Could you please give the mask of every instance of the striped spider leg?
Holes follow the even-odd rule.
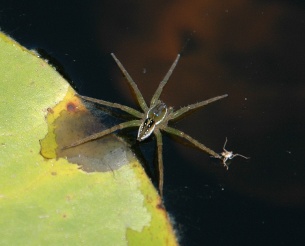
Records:
[[[228,160],[230,160],[236,157],[237,156],[239,156],[246,159],[250,159],[250,157],[247,157],[237,153],[238,154],[233,154],[233,151],[229,151],[225,149],[225,148],[227,141],[227,137],[226,139],[223,147],[223,151],[220,155],[222,156],[219,158],[223,160],[223,164],[227,169],[228,171],[228,167],[229,168],[227,163],[225,162]]]
[[[177,129],[168,126],[169,121],[174,121],[183,117],[188,113],[198,109],[204,106],[228,96],[227,94],[189,105],[178,110],[174,111],[172,107],[167,107],[165,103],[159,100],[161,94],[163,89],[176,66],[180,57],[179,53],[169,70],[159,85],[150,102],[150,106],[148,107],[143,97],[136,84],[116,56],[112,52],[112,56],[126,78],[129,85],[136,96],[137,102],[143,112],[137,110],[121,104],[113,103],[93,98],[77,95],[82,99],[106,106],[116,108],[126,112],[138,119],[125,122],[114,126],[101,132],[94,134],[75,142],[68,146],[64,147],[65,149],[79,145],[107,135],[121,129],[135,127],[139,127],[137,137],[137,141],[142,141],[149,137],[153,133],[156,139],[159,180],[158,186],[161,197],[163,193],[163,170],[162,147],[163,144],[161,131],[164,131],[170,134],[183,138],[187,140],[196,147],[206,152],[216,158],[222,158],[219,154],[215,152],[185,133]]]

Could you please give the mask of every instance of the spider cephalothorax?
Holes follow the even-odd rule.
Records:
[[[161,81],[150,102],[150,107],[148,107],[141,93],[133,80],[116,56],[112,52],[112,56],[118,65],[136,96],[137,101],[143,112],[137,110],[124,105],[119,104],[84,96],[78,95],[82,99],[110,107],[117,108],[128,113],[138,119],[121,123],[103,131],[89,136],[65,147],[68,148],[79,145],[104,136],[114,132],[125,128],[138,127],[137,141],[141,141],[149,137],[153,132],[156,137],[159,175],[159,190],[162,197],[163,185],[163,171],[162,148],[162,139],[161,130],[185,139],[198,148],[206,152],[212,156],[221,159],[225,158],[183,132],[168,125],[169,121],[174,121],[180,119],[188,113],[227,96],[227,94],[219,96],[200,102],[192,104],[174,111],[171,107],[167,107],[165,103],[161,102],[159,98],[162,91],[174,69],[180,57],[179,54],[162,81]]]

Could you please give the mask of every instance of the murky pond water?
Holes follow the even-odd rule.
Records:
[[[220,2],[192,0],[188,1],[111,2],[107,1],[89,1],[78,6],[53,3],[42,7],[49,11],[37,12],[30,8],[37,2],[31,1],[24,6],[12,2],[2,7],[2,29],[28,47],[42,48],[61,64],[65,74],[74,82],[80,94],[137,107],[126,83],[110,54],[114,52],[127,69],[148,102],[176,55],[181,52],[182,56],[161,97],[166,104],[178,109],[182,106],[227,93],[229,97],[206,107],[174,125],[216,151],[221,152],[226,137],[228,138],[227,149],[251,157],[248,161],[241,158],[234,158],[228,171],[219,163],[200,151],[180,144],[164,136],[164,154],[165,176],[164,195],[165,205],[176,220],[177,230],[181,232],[182,245],[277,245],[298,245],[304,238],[305,222],[305,173],[303,153],[305,145],[304,115],[305,91],[304,85],[305,77],[305,32],[305,5],[294,1],[252,1],[244,0]],[[144,143],[142,151],[152,158],[154,144]]]

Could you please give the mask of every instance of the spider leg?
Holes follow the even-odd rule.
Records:
[[[206,152],[212,156],[216,158],[222,159],[221,158],[221,156],[217,153],[207,147],[201,143],[194,139],[190,136],[183,132],[177,129],[168,126],[163,129],[163,130],[171,134],[178,136],[187,140],[195,146],[200,149]]]
[[[120,61],[117,58],[114,54],[115,53],[111,53],[111,55],[121,70],[123,74],[126,78],[133,91],[135,94],[139,105],[145,113],[148,109],[148,107],[141,93],[136,84],[131,77]]]
[[[132,127],[136,127],[140,126],[141,122],[141,120],[133,120],[131,121],[125,122],[112,127],[103,131],[96,133],[84,138],[79,140],[75,142],[70,145],[64,147],[61,149],[66,149],[80,145],[85,143],[102,137],[121,129]]]
[[[180,54],[178,54],[175,60],[171,66],[169,70],[163,79],[160,83],[151,100],[150,105],[151,106],[155,104],[159,98],[161,93],[162,93],[163,88],[166,84],[168,80],[176,66],[179,60],[180,56]]]
[[[237,156],[239,156],[246,159],[250,159],[250,157],[247,157],[237,153],[238,154],[234,154],[232,158],[230,159],[232,159]]]
[[[225,94],[221,96],[217,96],[201,102],[196,103],[183,107],[180,109],[172,113],[171,120],[177,119],[181,117],[188,112],[199,108],[216,101],[226,97],[229,95],[227,94]]]
[[[223,164],[226,169],[228,170],[229,169],[229,165],[225,162],[228,160],[228,157],[225,157],[223,160]]]
[[[157,129],[154,133],[156,137],[157,147],[158,166],[159,178],[159,189],[160,195],[162,198],[163,194],[163,190],[164,174],[163,164],[162,153],[162,145],[163,147],[162,137],[161,133],[159,129]]]
[[[143,115],[144,114],[134,109],[127,106],[116,103],[114,103],[102,100],[89,97],[86,96],[82,96],[77,94],[78,97],[84,99],[84,100],[96,103],[102,105],[114,108],[117,108],[130,114],[138,118],[142,118]]]
[[[224,152],[225,151],[227,151],[225,148],[227,141],[227,136],[223,147]]]

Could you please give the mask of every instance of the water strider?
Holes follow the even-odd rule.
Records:
[[[220,155],[222,156],[219,158],[220,157],[215,157],[221,159],[223,160],[223,164],[227,169],[227,171],[229,167],[227,163],[226,163],[227,161],[232,159],[236,157],[237,156],[239,156],[245,159],[250,159],[250,157],[247,157],[237,153],[238,154],[233,154],[233,151],[229,151],[225,149],[225,148],[227,141],[227,137],[226,139],[223,147],[223,151]]]

